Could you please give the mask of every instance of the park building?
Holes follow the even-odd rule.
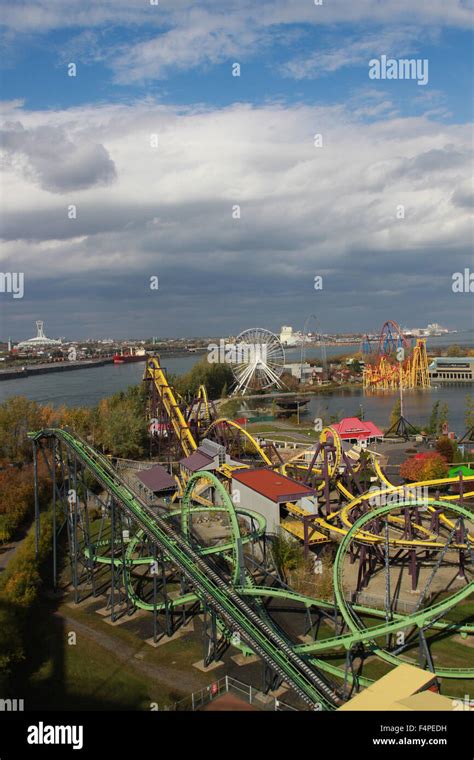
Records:
[[[232,476],[232,497],[237,507],[250,509],[264,516],[267,524],[267,533],[276,534],[281,526],[286,527],[286,517],[293,512],[300,514],[315,514],[317,510],[317,499],[315,490],[293,479],[266,468],[247,469],[235,470]]]
[[[429,372],[431,383],[474,383],[474,357],[436,357],[429,366]]]

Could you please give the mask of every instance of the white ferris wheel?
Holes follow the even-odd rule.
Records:
[[[267,390],[272,387],[283,388],[284,384],[280,379],[284,369],[285,359],[283,346],[277,336],[268,330],[261,328],[253,328],[243,332],[236,338],[231,358],[232,369],[236,382],[233,394],[244,394],[249,391]]]

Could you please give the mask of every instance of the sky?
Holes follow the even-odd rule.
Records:
[[[473,0],[258,0],[74,0],[37,0],[33,3],[4,0],[0,17],[2,37],[0,147],[1,183],[0,338],[26,339],[35,333],[34,320],[43,319],[47,336],[73,339],[231,335],[256,326],[278,332],[284,323],[301,330],[309,314],[317,315],[322,332],[377,332],[388,318],[410,328],[436,322],[453,329],[473,328],[472,292],[453,292],[453,274],[473,270],[473,195],[472,132]],[[7,274],[23,276],[23,295],[8,285]]]

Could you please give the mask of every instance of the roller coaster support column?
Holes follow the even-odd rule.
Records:
[[[167,580],[166,565],[165,558],[163,552],[161,552],[161,560],[162,576],[163,592],[165,605],[166,627],[167,636],[171,636],[173,632],[174,628],[173,610],[172,605],[170,605],[168,593],[167,588]]]
[[[209,610],[207,605],[204,602],[203,633],[203,663],[204,667],[208,667],[213,662],[218,660],[218,641],[217,620],[215,612],[213,610]],[[210,632],[209,629],[208,612],[210,615]]]
[[[328,446],[329,445],[325,444],[323,450],[324,451],[323,458],[323,470],[324,484],[325,506],[325,516],[328,516],[330,512],[330,495],[329,472],[329,464],[328,459],[329,455]]]
[[[57,447],[57,442],[55,438],[53,439],[52,454],[52,465],[51,469],[52,481],[52,535],[53,546],[52,548],[53,560],[53,590],[56,591],[57,585],[57,546],[56,523],[56,508],[57,504],[56,499],[56,469]]]
[[[416,549],[409,549],[409,562],[408,573],[411,578],[412,591],[416,591],[418,583],[418,569],[417,556]]]
[[[110,506],[111,514],[111,591],[109,599],[110,600],[111,616],[111,623],[115,622],[115,547],[115,499],[112,497]]]
[[[457,578],[459,579],[466,580],[465,567],[465,554],[463,549],[460,549],[459,552],[458,573]],[[458,531],[456,533],[456,540],[459,544],[463,544],[466,542],[467,532],[465,528],[464,521],[460,519],[460,523]]]
[[[95,598],[96,585],[95,582],[94,565],[93,552],[90,540],[89,506],[89,492],[83,477],[82,482],[83,499],[84,511],[84,519],[83,530],[85,533],[84,539],[84,544],[87,549],[86,566],[87,576],[87,580],[90,584],[92,590],[92,594]]]

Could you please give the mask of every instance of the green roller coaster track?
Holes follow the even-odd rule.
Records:
[[[369,645],[370,651],[389,664],[397,665],[409,661],[376,645],[376,639],[407,629],[429,629],[455,631],[464,636],[474,633],[474,624],[460,624],[439,619],[474,591],[472,581],[447,599],[409,614],[391,613],[392,621],[368,628],[362,626],[359,616],[384,617],[386,611],[358,604],[349,605],[343,593],[343,573],[344,561],[350,544],[366,524],[378,517],[388,516],[394,506],[389,504],[372,510],[355,521],[339,545],[333,568],[334,589],[338,610],[348,628],[348,632],[306,644],[290,645],[271,629],[271,621],[259,609],[260,618],[245,604],[244,599],[278,598],[301,603],[308,609],[314,607],[334,611],[334,604],[285,589],[255,585],[243,565],[242,545],[262,536],[265,531],[265,520],[260,514],[247,510],[236,510],[223,484],[211,473],[196,473],[189,479],[182,501],[182,509],[168,513],[167,518],[180,517],[183,536],[173,532],[165,519],[150,514],[144,504],[120,479],[108,460],[78,438],[63,430],[50,429],[29,434],[34,441],[53,436],[64,441],[138,523],[140,528],[127,546],[124,573],[124,581],[132,601],[138,607],[149,610],[161,610],[165,605],[144,602],[133,589],[129,574],[134,565],[151,563],[151,557],[133,557],[137,546],[146,535],[164,548],[168,557],[181,568],[194,586],[195,592],[185,594],[172,601],[173,606],[180,606],[204,599],[214,606],[221,619],[221,629],[228,634],[230,630],[239,630],[248,646],[241,644],[242,651],[258,653],[292,684],[295,689],[306,701],[322,705],[323,709],[335,709],[334,696],[325,682],[320,682],[317,673],[323,671],[340,679],[345,675],[342,668],[314,656],[315,653],[342,648],[349,650],[358,643]],[[231,540],[215,546],[191,548],[190,522],[192,513],[213,512],[227,512],[231,531]],[[217,491],[219,502],[217,506],[194,506],[192,500],[196,484],[204,479]],[[223,553],[232,568],[232,584],[225,584],[205,562],[202,557]],[[474,678],[474,668],[454,668],[436,667],[433,674],[445,678]],[[432,505],[470,520],[474,517],[464,506],[433,499]],[[238,520],[239,514],[253,520],[258,527],[246,536],[241,536]],[[122,560],[96,554],[85,548],[85,555],[97,562],[122,564]],[[397,508],[415,509],[418,502],[414,499],[396,504]],[[369,685],[372,680],[358,676],[359,685]],[[308,670],[307,660],[316,671]],[[274,644],[279,638],[283,648]],[[351,681],[353,676],[346,672],[346,677]]]
[[[288,682],[305,702],[323,709],[333,709],[337,704],[336,694],[311,667],[293,651],[289,643],[262,621],[252,609],[217,574],[166,522],[148,509],[120,478],[105,457],[98,454],[87,444],[68,432],[60,429],[46,429],[28,434],[36,444],[43,438],[55,438],[64,442],[76,455],[82,463],[92,471],[97,479],[117,501],[120,506],[139,526],[148,537],[159,544],[188,579],[198,594],[232,630],[238,631],[251,648],[276,672]]]

